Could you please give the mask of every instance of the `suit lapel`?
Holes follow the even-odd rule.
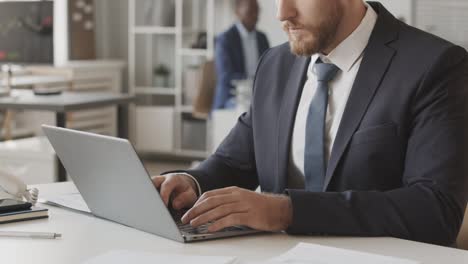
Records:
[[[265,42],[260,33],[257,32],[256,37],[257,41],[257,45],[258,55],[260,58],[261,56],[266,49],[268,49],[265,44]]]
[[[235,34],[233,34],[233,43],[237,43],[237,44],[233,46],[233,51],[237,51],[237,53],[235,57],[237,57],[240,65],[241,69],[243,69],[243,73],[246,74],[245,64],[244,59],[244,50],[241,38],[240,33],[236,26],[234,24],[233,29]]]
[[[305,57],[297,57],[293,63],[285,89],[284,96],[280,108],[277,127],[278,134],[277,157],[277,182],[275,186],[275,192],[283,192],[286,186],[287,170],[289,163],[289,157],[292,131],[294,126],[295,116],[307,74],[306,74],[310,59]]]
[[[387,44],[395,40],[398,34],[398,21],[386,11],[383,7],[378,4],[373,4],[374,9],[378,9],[379,17],[368,45],[364,53],[364,56],[347,103],[335,140],[328,165],[323,191],[326,191],[327,188],[352,136],[358,127],[374,95],[387,71],[396,51]]]

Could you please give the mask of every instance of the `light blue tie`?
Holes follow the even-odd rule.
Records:
[[[324,142],[325,138],[325,123],[328,100],[328,96],[329,82],[334,79],[339,70],[339,69],[336,65],[323,63],[320,59],[315,63],[314,68],[318,82],[317,89],[309,107],[306,126],[306,128],[304,162],[305,184],[305,190],[313,192],[319,192],[323,190],[326,169],[325,154],[325,146]]]

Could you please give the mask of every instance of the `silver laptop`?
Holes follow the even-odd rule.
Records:
[[[187,225],[183,225],[180,221],[181,212],[173,212],[167,209],[137,154],[128,140],[94,134],[72,130],[43,125],[43,130],[51,143],[67,172],[73,180],[88,206],[95,216],[106,219],[160,236],[181,242],[190,242],[225,237],[244,235],[259,232],[245,227],[233,227],[214,233],[207,233],[207,225],[196,228]]]

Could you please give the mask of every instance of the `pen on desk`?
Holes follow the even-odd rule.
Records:
[[[12,231],[0,231],[0,237],[9,237],[24,238],[43,239],[52,239],[59,238],[63,235],[57,233],[37,232],[32,232]]]

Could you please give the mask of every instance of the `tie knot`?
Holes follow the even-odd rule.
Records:
[[[329,82],[334,79],[339,70],[339,69],[336,65],[332,64],[324,63],[319,59],[315,64],[314,67],[318,81],[327,82]]]

